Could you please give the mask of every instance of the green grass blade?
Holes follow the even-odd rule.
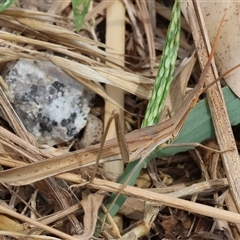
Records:
[[[84,21],[85,15],[87,14],[90,3],[91,0],[72,0],[73,12],[74,16],[74,20],[77,32],[80,30]]]
[[[154,86],[152,94],[147,107],[144,119],[142,123],[142,127],[144,127],[152,125],[157,124],[161,115],[162,110],[164,106],[166,98],[169,92],[170,87],[172,80],[176,62],[180,36],[181,21],[180,1],[175,1],[172,12],[172,18],[168,28],[167,37],[162,56],[158,72]]]
[[[215,138],[215,134],[211,116],[210,111],[207,100],[203,99],[204,100],[199,101],[192,111],[190,112],[184,125],[180,133],[177,137],[172,143],[174,144],[181,143],[193,143],[191,142],[200,143],[206,140]],[[224,97],[227,108],[228,113],[232,127],[240,123],[240,116],[239,112],[240,106],[240,99],[233,93],[229,87],[224,87],[223,90]],[[187,147],[175,147],[173,148],[169,147],[165,148],[159,147],[154,152],[150,154],[146,160],[147,162],[154,158],[159,157],[164,157],[173,155],[177,153],[186,151],[194,147],[189,146]],[[118,211],[121,205],[123,204],[127,197],[121,194],[117,201],[118,205],[115,204],[109,211],[110,215],[115,215]],[[131,171],[138,161],[135,161],[128,164],[129,168],[126,168],[124,175],[125,178],[121,179],[120,183],[124,184],[128,175]],[[112,194],[106,206],[110,206],[111,201],[115,200],[116,194]],[[133,185],[134,183],[132,180],[128,185]],[[136,171],[136,175],[140,174]]]
[[[154,86],[153,92],[147,107],[144,120],[141,127],[144,127],[155,124],[159,121],[160,113],[163,108],[165,100],[168,94],[173,75],[179,45],[180,31],[180,22],[181,16],[180,5],[180,1],[176,0],[173,9],[172,14],[172,18],[168,28],[167,37],[161,60],[159,69]],[[126,182],[130,173],[131,175],[133,170],[137,164],[137,162],[133,162],[128,164],[121,178],[120,183],[131,185],[135,185],[134,184],[141,170],[146,163],[144,160],[141,165],[135,171],[129,182]],[[108,209],[108,213],[112,216],[116,214],[126,199],[126,196],[120,195],[115,202],[116,194],[112,194],[105,205],[106,209]],[[105,214],[102,211],[99,215],[99,219],[103,220]],[[101,225],[100,222],[97,226]],[[115,201],[114,205],[112,203]]]
[[[180,133],[177,137],[169,146],[172,144],[184,143],[200,143],[207,139],[211,139],[215,138],[215,134],[212,120],[209,107],[206,99],[204,99],[199,102],[194,110],[190,112],[185,123],[184,124],[182,129]],[[228,114],[230,119],[231,125],[234,126],[240,123],[240,113],[239,115],[240,100],[231,90],[229,87],[224,87],[223,92]],[[160,157],[170,156],[175,154],[179,152],[183,152],[195,147],[187,147],[169,147],[161,149],[158,149],[149,157],[154,158],[155,156]]]
[[[4,11],[5,10],[11,6],[15,1],[16,0],[0,0],[0,12]]]

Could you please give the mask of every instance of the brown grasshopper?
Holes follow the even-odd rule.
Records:
[[[170,119],[156,125],[136,130],[125,135],[126,143],[128,145],[129,157],[129,162],[139,159],[143,159],[147,156],[159,146],[177,136],[181,129],[190,110],[194,107],[200,96],[204,91],[205,89],[203,85],[204,81],[212,60],[214,51],[216,47],[216,40],[213,45],[211,53],[204,69],[200,77],[199,82],[188,95],[180,108]],[[0,171],[0,182],[16,185],[20,185],[29,184],[51,176],[70,171],[81,167],[88,166],[92,164],[96,164],[96,158],[99,154],[99,149],[101,149],[101,145],[99,144],[91,147],[63,155],[49,158],[40,162],[28,164],[27,167],[25,166],[3,171]],[[111,140],[106,141],[102,150],[100,163],[121,159],[118,140],[116,138]],[[239,64],[225,73],[221,78],[240,66]],[[0,127],[0,132],[4,133],[6,130]],[[219,81],[219,78],[211,84],[211,85]],[[219,37],[219,30],[215,38]],[[222,19],[219,29],[220,29],[223,22]],[[23,142],[20,138],[18,142]]]

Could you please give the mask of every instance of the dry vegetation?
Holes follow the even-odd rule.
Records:
[[[0,14],[0,56],[1,68],[4,69],[6,63],[21,58],[25,58],[49,60],[68,74],[98,95],[98,99],[93,104],[91,112],[103,119],[104,109],[104,101],[99,101],[100,97],[113,103],[119,105],[107,95],[104,89],[104,84],[109,83],[125,91],[124,105],[125,113],[124,123],[128,132],[139,128],[152,89],[165,39],[171,12],[172,1],[124,1],[126,9],[125,52],[125,67],[115,64],[116,56],[105,51],[106,17],[106,9],[111,2],[107,0],[93,0],[81,31],[76,34],[72,16],[71,1],[19,1],[15,2],[14,6]],[[127,235],[133,227],[140,226],[149,229],[149,235],[141,239],[230,239],[235,234],[234,240],[239,236],[235,225],[231,226],[227,221],[214,220],[204,214],[205,208],[199,210],[203,215],[190,213],[192,205],[179,207],[187,211],[161,205],[170,199],[157,200],[161,206],[155,214],[156,219],[147,219],[156,209],[146,203],[160,193],[171,193],[173,197],[183,197],[194,202],[225,208],[224,201],[228,208],[232,204],[227,190],[228,184],[221,166],[217,166],[219,153],[211,153],[200,150],[192,150],[166,159],[154,159],[138,180],[135,186],[148,189],[152,193],[136,188],[126,188],[124,193],[130,196],[120,211],[123,216],[123,229],[120,234],[125,235],[125,239],[134,239]],[[98,212],[104,195],[103,191],[115,191],[118,186],[111,182],[99,179],[106,174],[102,171],[91,184],[85,186],[94,166],[83,167],[66,174],[63,169],[57,178],[49,177],[30,185],[26,178],[23,186],[12,186],[2,182],[0,190],[1,203],[0,208],[0,239],[90,239],[94,231]],[[30,133],[25,130],[10,108],[6,99],[1,93],[1,107],[7,117],[10,127],[3,122],[0,128],[1,157],[0,162],[3,170],[51,158],[55,155],[60,156],[66,152],[65,146],[59,146],[50,153],[38,147]],[[196,83],[199,75],[198,67],[193,68],[195,63],[194,46],[189,26],[182,17],[182,32],[176,72],[182,72],[180,84],[172,88],[172,94],[176,98],[167,109],[175,109],[179,107],[186,89],[188,77],[192,72],[191,84]],[[113,230],[103,234],[104,238],[112,239],[119,235],[114,225]],[[85,155],[93,164],[96,159],[97,153],[90,150]],[[68,188],[75,183],[79,183],[83,186]],[[21,173],[28,173],[31,169],[26,167]],[[210,147],[214,148],[214,143],[210,142]],[[111,65],[106,65],[106,58]],[[103,190],[98,194],[94,194],[99,190]],[[15,171],[16,176],[20,173]]]

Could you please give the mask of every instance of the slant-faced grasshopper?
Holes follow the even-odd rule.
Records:
[[[36,163],[32,163],[25,166],[3,171],[0,171],[0,182],[16,185],[23,185],[32,183],[39,180],[65,172],[96,163],[96,157],[99,151],[99,144],[88,148],[70,153],[60,156],[50,158]],[[134,131],[125,135],[126,141],[129,151],[129,160],[130,162],[146,156],[152,152],[156,147],[171,139],[178,134],[187,115],[195,104],[199,96],[203,92],[203,88],[201,85],[197,85],[187,97],[179,111],[170,119],[162,123],[142,129]],[[120,158],[120,152],[117,139],[113,139],[105,142],[105,144],[101,156],[103,160],[99,162],[106,160],[115,160]],[[6,131],[5,129],[1,128],[0,132]]]
[[[199,97],[204,91],[203,83],[210,67],[216,45],[216,40],[213,45],[213,48],[205,67],[201,75],[199,82],[189,94],[184,101],[180,109],[168,120],[159,124],[134,131],[125,135],[126,141],[129,151],[129,162],[139,159],[143,159],[147,156],[159,146],[163,144],[177,135],[181,129],[189,112],[195,105]],[[94,146],[63,155],[62,156],[52,157],[37,163],[32,163],[25,166],[3,171],[0,171],[0,182],[16,185],[22,185],[29,184],[42,179],[52,176],[96,163],[96,156],[98,155],[100,144]],[[117,139],[113,139],[105,142],[101,157],[101,163],[106,161],[120,159],[120,153]],[[228,71],[225,75],[239,66],[238,65]],[[216,39],[219,35],[219,30],[216,37]],[[2,127],[1,132],[5,131]]]

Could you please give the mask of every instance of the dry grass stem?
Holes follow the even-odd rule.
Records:
[[[230,122],[228,116],[225,103],[224,104],[223,96],[220,84],[218,83],[213,86],[207,90],[208,101],[210,106],[212,116],[218,143],[221,150],[228,149],[232,149],[232,151],[227,151],[221,155],[225,169],[226,174],[228,178],[231,190],[239,212],[240,210],[240,197],[238,189],[240,188],[240,163],[235,159],[239,159],[239,155],[237,149]],[[205,47],[204,43],[205,43],[207,37],[202,15],[199,5],[197,3],[196,9],[200,17],[199,21],[196,16],[189,14],[190,25],[191,24],[193,28],[193,36],[197,39],[195,44],[198,44],[200,64],[202,68],[208,57],[209,47],[210,43]],[[208,84],[216,78],[218,77],[217,72],[213,72],[211,71],[208,76],[206,80],[206,84]],[[190,3],[189,13],[193,13],[194,6]],[[199,34],[202,28],[205,34],[204,38]],[[201,27],[197,28],[198,20]]]
[[[124,64],[125,56],[124,58],[125,50],[125,9],[123,4],[121,1],[117,0],[107,7],[106,16],[106,28],[107,26],[106,35],[106,43],[107,47],[106,51],[114,56],[115,54],[115,62],[122,66],[126,65]],[[106,84],[105,88],[108,95],[118,103],[121,107],[116,108],[116,105],[109,101],[105,101],[104,127],[105,131],[112,114],[114,111],[118,113],[120,119],[118,128],[124,129],[124,116],[123,112],[124,102],[124,91],[116,86]],[[124,163],[121,159],[120,161],[105,163],[103,166],[103,168],[106,173],[106,178],[114,179],[123,173],[124,167]],[[117,131],[118,131],[117,126],[112,122],[109,127],[106,137],[107,140],[116,137]],[[111,67],[113,64],[109,62],[106,62],[106,65]],[[111,57],[106,58],[112,60]],[[118,225],[122,225],[122,222],[121,223]]]
[[[0,199],[0,239],[47,239],[87,239],[92,237],[96,228],[98,212],[102,202],[108,193],[120,191],[129,198],[118,212],[125,216],[127,227],[122,232],[108,215],[109,232],[103,231],[105,238],[123,237],[121,239],[133,239],[148,234],[159,239],[186,239],[202,232],[218,238],[239,239],[240,225],[240,195],[240,174],[239,158],[223,99],[220,85],[216,84],[209,89],[207,93],[220,151],[213,152],[208,149],[218,148],[214,142],[203,143],[205,148],[199,147],[195,150],[165,158],[156,158],[142,174],[134,187],[127,186],[123,189],[121,184],[106,180],[106,175],[113,170],[103,171],[103,164],[122,160],[119,148],[121,144],[114,138],[116,130],[111,130],[110,140],[105,141],[103,149],[96,176],[89,182],[99,151],[99,144],[82,149],[72,148],[73,142],[52,147],[46,145],[38,146],[33,135],[26,130],[2,90],[0,88],[0,107],[1,111],[0,124]],[[117,1],[117,14],[112,12],[112,1],[106,0],[98,1],[92,0],[81,31],[76,33],[73,18],[73,12],[70,0],[62,1],[34,1],[25,2],[16,0],[13,6],[0,14],[0,69],[3,74],[7,63],[23,58],[46,61],[50,61],[74,79],[95,93],[98,97],[93,102],[92,112],[97,108],[99,118],[115,109],[122,115],[119,126],[126,127],[124,132],[128,149],[129,162],[137,159],[158,142],[163,143],[170,138],[166,129],[160,124],[147,129],[139,129],[145,110],[147,101],[150,97],[166,37],[167,28],[171,14],[171,8],[164,5],[163,1],[142,0],[131,1],[125,0]],[[201,69],[207,61],[210,47],[197,1],[184,0],[182,6],[188,13],[186,21],[182,16],[181,40],[175,74],[162,121],[172,117],[178,110],[188,91],[192,89],[198,80],[200,70],[196,65],[195,42]],[[207,84],[217,77],[215,65],[206,80]],[[0,84],[3,90],[8,87],[0,75]],[[114,98],[118,93],[122,97],[118,99]],[[192,40],[190,27],[194,33]],[[111,25],[116,32],[111,32]],[[105,89],[110,87],[110,93]]]

